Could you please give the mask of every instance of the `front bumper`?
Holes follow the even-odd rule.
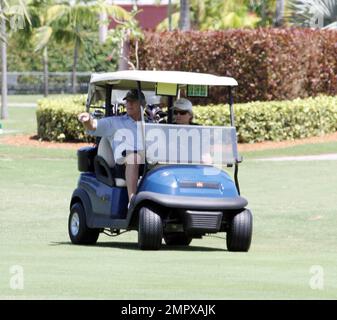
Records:
[[[235,210],[244,208],[249,203],[246,199],[240,196],[230,198],[222,197],[224,198],[202,197],[182,196],[163,194],[152,192],[146,191],[142,191],[137,194],[134,203],[135,207],[144,201],[150,201],[158,204],[165,207],[170,208],[184,209],[188,210],[209,211],[207,210],[213,211],[220,210],[218,211],[229,210]]]

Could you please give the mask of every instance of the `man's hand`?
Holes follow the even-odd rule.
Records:
[[[85,112],[78,115],[78,119],[84,126],[86,130],[95,130],[96,128],[96,121],[91,117],[89,113]]]
[[[82,113],[78,115],[78,120],[82,123],[88,122],[90,119],[90,114],[86,112]]]

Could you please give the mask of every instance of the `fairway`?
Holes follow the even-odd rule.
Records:
[[[96,246],[76,246],[70,244],[67,232],[67,222],[71,193],[76,186],[78,175],[75,151],[8,146],[0,144],[0,190],[1,194],[0,209],[0,298],[7,299],[216,299],[337,299],[337,257],[336,253],[337,199],[336,191],[337,179],[337,161],[277,162],[256,162],[250,157],[241,165],[240,176],[242,195],[249,199],[249,205],[254,215],[254,230],[251,250],[247,253],[230,253],[225,250],[225,234],[194,240],[189,248],[163,246],[162,250],[146,252],[137,250],[137,232],[130,232],[113,239],[101,234]],[[11,286],[17,265],[23,273],[24,289],[16,289]],[[260,151],[258,157],[264,156]]]

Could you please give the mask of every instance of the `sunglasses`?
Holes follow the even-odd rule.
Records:
[[[178,115],[178,114],[182,115],[186,115],[188,112],[189,111],[184,111],[174,110],[173,114],[174,112],[174,115]]]

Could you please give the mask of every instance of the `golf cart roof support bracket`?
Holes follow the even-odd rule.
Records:
[[[238,163],[235,163],[234,170],[234,179],[236,188],[239,195],[240,195],[240,190],[238,176]]]
[[[230,123],[232,127],[235,127],[234,113],[233,104],[233,99],[232,88],[230,85],[228,88],[229,100],[230,116]]]

